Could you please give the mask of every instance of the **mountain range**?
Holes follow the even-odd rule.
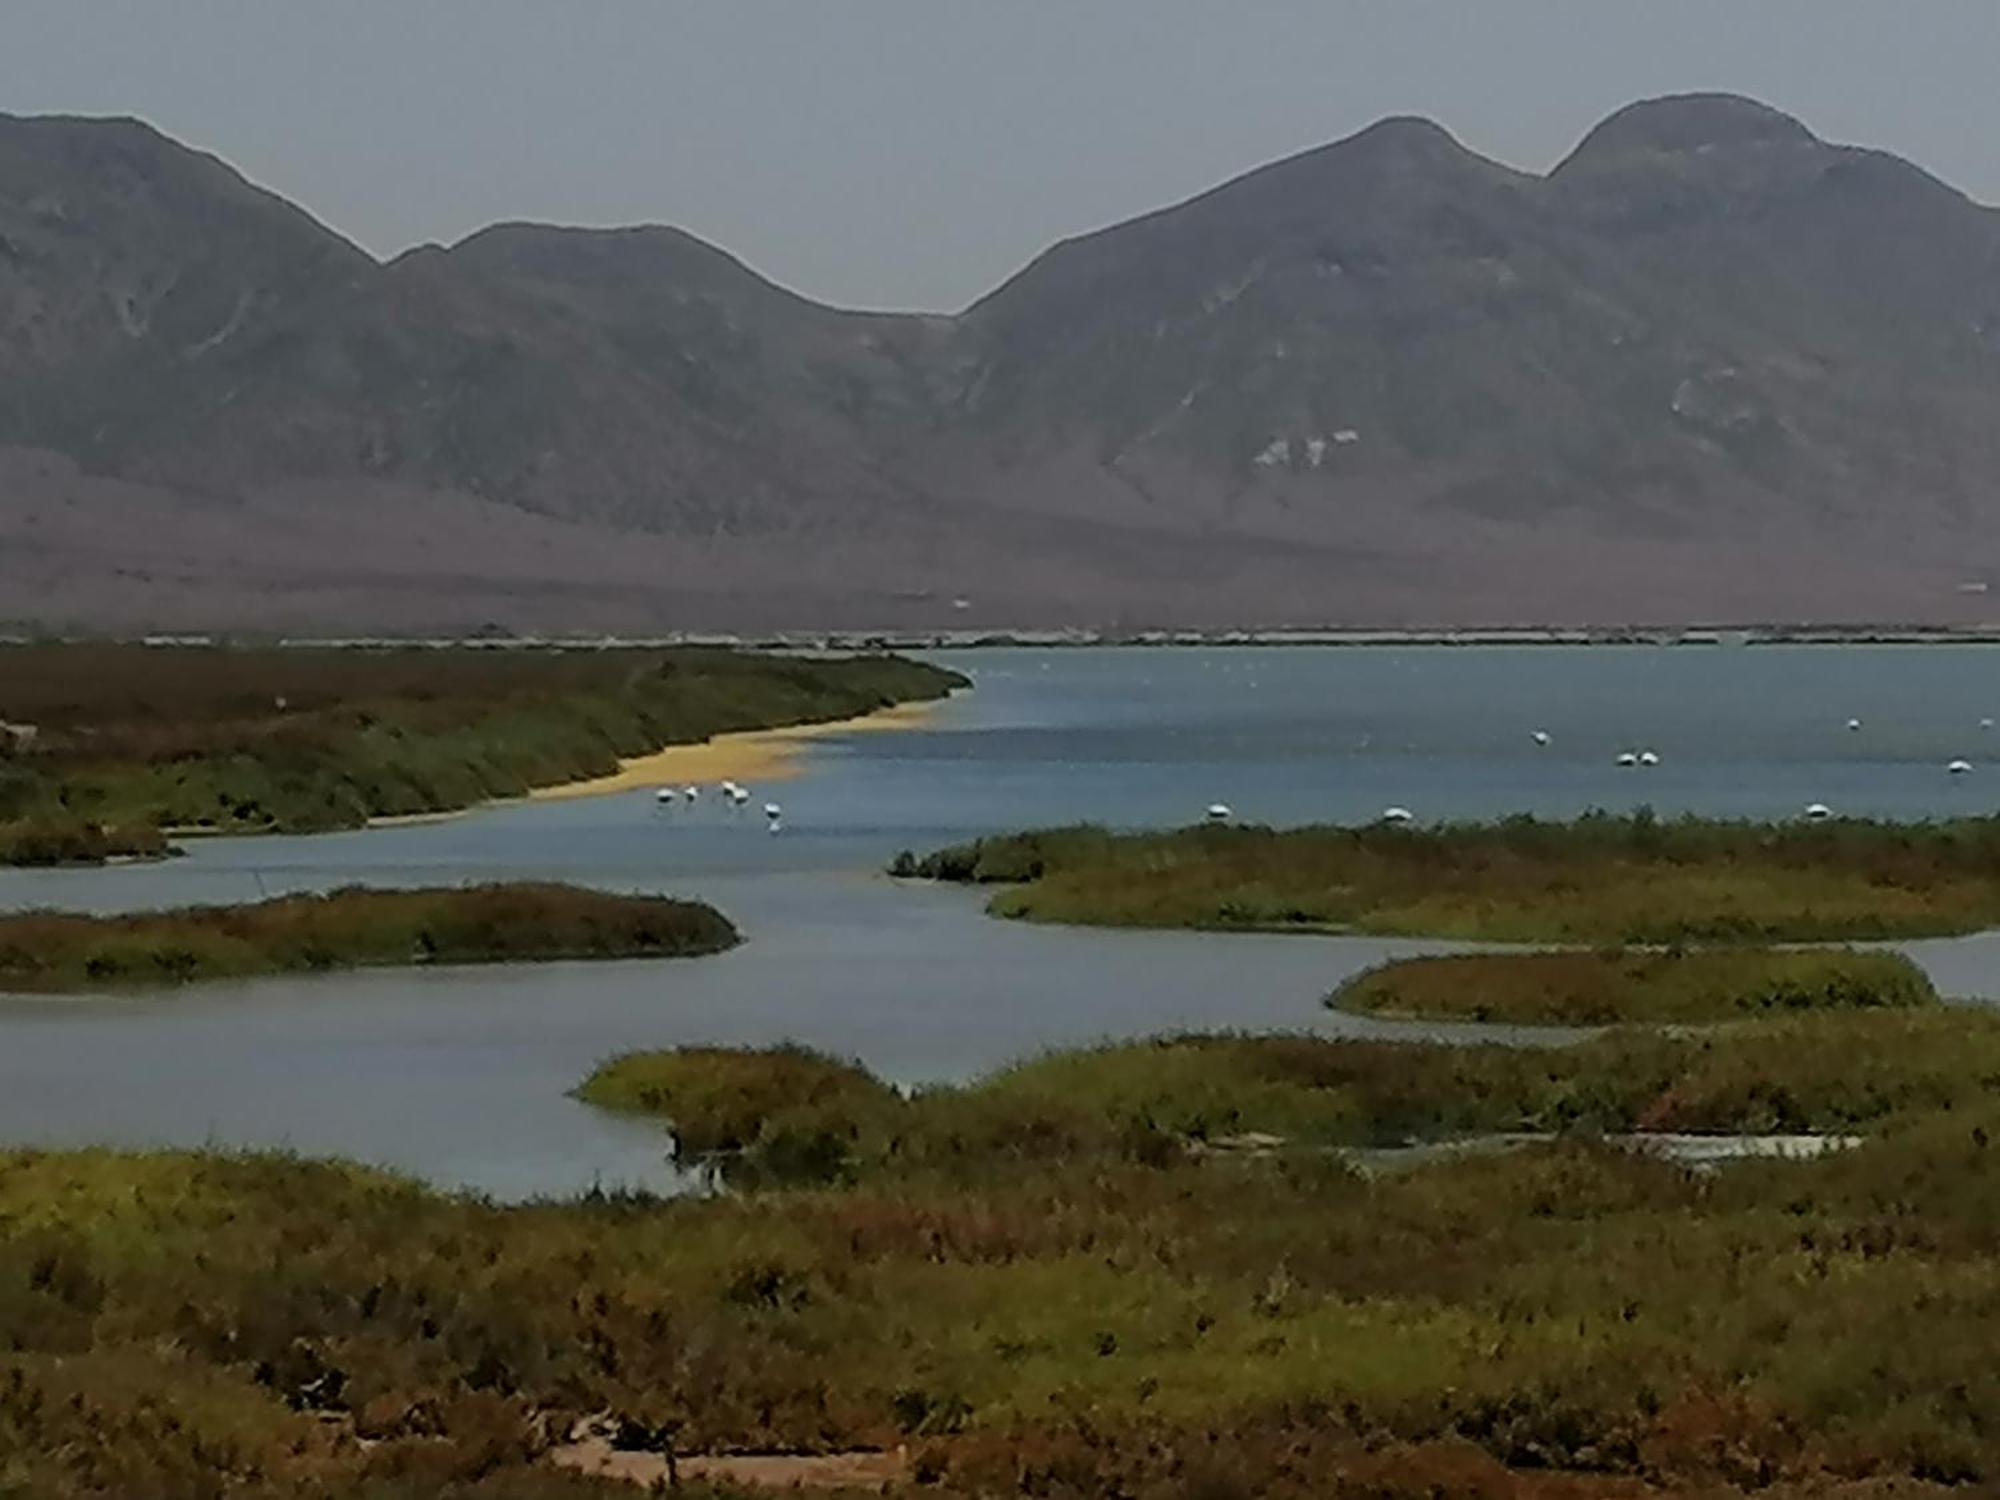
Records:
[[[0,621],[118,629],[588,629],[1522,623],[1979,619],[2000,560],[2000,215],[1893,155],[1822,141],[1794,118],[1739,96],[1688,95],[1637,103],[1605,120],[1545,176],[1484,159],[1426,120],[1393,118],[1158,212],[1058,244],[958,316],[857,313],[814,304],[683,231],[505,225],[381,261],[223,163],[130,120],[0,116]]]

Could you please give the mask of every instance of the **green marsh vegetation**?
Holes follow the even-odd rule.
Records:
[[[928,855],[898,857],[895,874],[1004,886],[991,903],[995,914],[1029,920],[1121,926],[1420,935],[1470,940],[1598,945],[1858,941],[1962,933],[2000,924],[2000,817],[1912,825],[1849,821],[1782,825],[1639,816],[1590,815],[1565,824],[1528,818],[1440,827],[1195,827],[1172,832],[1122,834],[1095,827],[1062,828],[987,839]]]
[[[656,896],[622,895],[557,884],[517,883],[436,889],[380,890],[356,888],[278,898],[244,906],[206,907],[110,916],[41,912],[0,915],[0,989],[50,991],[183,983],[209,979],[384,965],[692,956],[722,952],[740,941],[730,921],[706,905]]]
[[[964,680],[940,668],[892,657],[805,658],[715,650],[275,649],[64,645],[0,647],[0,721],[34,728],[30,739],[0,733],[0,862],[46,864],[163,853],[167,831],[300,832],[357,827],[372,817],[442,812],[616,771],[618,760],[728,732],[844,719],[903,702],[942,697]]]
[[[264,1157],[17,1152],[0,1155],[0,1481],[25,1494],[513,1496],[616,1493],[548,1470],[544,1457],[580,1417],[599,1417],[625,1446],[695,1452],[910,1446],[915,1493],[1052,1497],[1554,1497],[1899,1496],[2000,1482],[1991,1352],[2000,1302],[2000,1018],[1941,1009],[1817,1012],[1674,1036],[1630,1028],[1566,1048],[1425,1047],[1294,1037],[1184,1038],[1040,1058],[963,1088],[898,1093],[850,1065],[794,1049],[653,1055],[611,1063],[586,1092],[662,1113],[686,1139],[732,1154],[731,1193],[678,1200],[608,1197],[508,1208],[440,1194],[361,1168]],[[1707,1175],[1599,1144],[1596,1129],[1651,1124],[1706,1129],[1843,1127],[1868,1136],[1860,1148],[1807,1163],[1747,1162]],[[1562,1131],[1550,1145],[1371,1178],[1317,1146],[1527,1124]],[[1228,1137],[1252,1130],[1282,1137],[1292,1150],[1230,1151]]]
[[[1305,1150],[1420,1144],[1495,1133],[1847,1133],[2000,1097],[2000,1020],[1945,1007],[1826,1012],[1684,1032],[1621,1026],[1566,1046],[1452,1045],[1298,1036],[1194,1035],[1043,1056],[968,1085],[898,1092],[852,1064],[790,1047],[762,1051],[696,1050],[633,1054],[606,1062],[578,1091],[589,1102],[659,1115],[672,1126],[682,1162],[716,1156],[731,1181],[856,1182],[885,1176],[977,1179],[1008,1170],[1119,1159],[1162,1164],[1207,1148],[1257,1137]]]
[[[1614,950],[1446,955],[1395,961],[1359,974],[1340,987],[1327,1003],[1337,1008],[1382,1016],[1531,1025],[1595,1026],[1622,1023],[1700,1024],[1808,1011],[1918,1007],[1937,1003],[1936,992],[1919,966],[1898,954],[1840,949],[1719,948],[1688,950]]]

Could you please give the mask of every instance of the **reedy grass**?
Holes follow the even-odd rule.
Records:
[[[657,896],[616,894],[559,884],[507,883],[450,888],[379,890],[355,887],[241,905],[107,916],[46,912],[0,915],[0,989],[74,991],[373,966],[430,963],[461,964],[576,959],[694,956],[724,951],[741,940],[729,920],[707,905]]]
[[[1120,834],[1088,826],[998,837],[895,862],[896,873],[951,881],[1008,885],[992,899],[995,914],[1031,920],[1121,926],[1420,935],[1481,941],[1600,944],[1853,942],[1968,932],[2000,923],[2000,818],[1911,825],[1844,821],[1821,824],[1765,824],[1592,815],[1564,824],[1525,818],[1431,828],[1313,827],[1290,830],[1203,826],[1170,832]]]
[[[1820,1010],[1905,1009],[1937,1003],[1936,993],[1924,971],[1902,955],[1854,950],[1729,948],[1698,950],[1606,950],[1539,953],[1486,953],[1395,960],[1354,976],[1327,999],[1331,1007],[1381,1016],[1527,1025],[1591,1026],[1624,1023],[1696,1024]]]

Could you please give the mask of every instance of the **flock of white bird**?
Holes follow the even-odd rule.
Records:
[[[1662,763],[1658,752],[1648,749],[1618,751],[1613,761],[1619,768],[1653,768]],[[1379,814],[1378,821],[1392,826],[1413,823],[1415,815],[1407,807],[1389,806]],[[1233,820],[1233,810],[1228,804],[1218,802],[1208,805],[1205,817],[1210,824],[1225,824]],[[1833,817],[1833,811],[1827,804],[1812,801],[1802,809],[1802,816],[1809,821],[1825,821]],[[1972,762],[1961,757],[1948,761],[1944,770],[1954,776],[1970,773],[1974,768]],[[1537,729],[1531,732],[1531,740],[1537,747],[1546,748],[1552,744],[1552,737],[1546,730]],[[1864,722],[1856,716],[1846,720],[1846,729],[1852,733],[1861,732]],[[1981,731],[1991,730],[1996,722],[1990,716],[1978,720]]]
[[[663,787],[655,792],[655,802],[664,809],[684,802],[692,806],[700,801],[701,788],[691,784],[681,788]],[[1614,761],[1619,768],[1653,768],[1662,763],[1658,752],[1648,749],[1619,751]],[[732,810],[744,807],[752,800],[749,790],[731,779],[721,781],[718,794]],[[1391,825],[1404,825],[1415,821],[1415,813],[1403,806],[1389,806],[1380,813],[1378,821]],[[765,802],[762,808],[769,834],[782,832],[783,812],[779,802]],[[1226,824],[1235,818],[1232,807],[1218,801],[1206,807],[1206,820],[1212,824]],[[1801,812],[1808,821],[1826,821],[1834,815],[1832,809],[1822,802],[1808,803]],[[1972,762],[1960,758],[1949,761],[1944,769],[1951,775],[1961,775],[1973,771]],[[1553,743],[1548,731],[1537,729],[1530,736],[1536,747],[1546,748]],[[1860,732],[1864,722],[1856,716],[1845,721],[1848,732]],[[1979,728],[1990,731],[1994,724],[1993,718],[1981,718]]]
[[[691,784],[682,788],[662,787],[655,792],[655,803],[663,808],[671,807],[683,802],[693,806],[701,800],[701,788]],[[717,788],[722,801],[732,810],[741,809],[752,800],[750,790],[733,780],[724,779]],[[768,833],[775,834],[782,831],[783,810],[778,802],[767,802],[762,805]]]

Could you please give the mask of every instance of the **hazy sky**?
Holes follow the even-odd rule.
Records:
[[[1428,114],[1473,148],[1523,168],[1546,169],[1598,117],[1639,96],[1701,88],[1749,92],[1798,115],[1825,136],[1895,149],[1987,202],[2000,201],[2000,0],[1012,0],[0,0],[0,111],[134,114],[233,163],[380,254],[458,237],[496,219],[678,223],[807,294],[850,305],[954,309],[989,289],[1052,240],[1176,200],[1264,161],[1348,134],[1386,113]]]

